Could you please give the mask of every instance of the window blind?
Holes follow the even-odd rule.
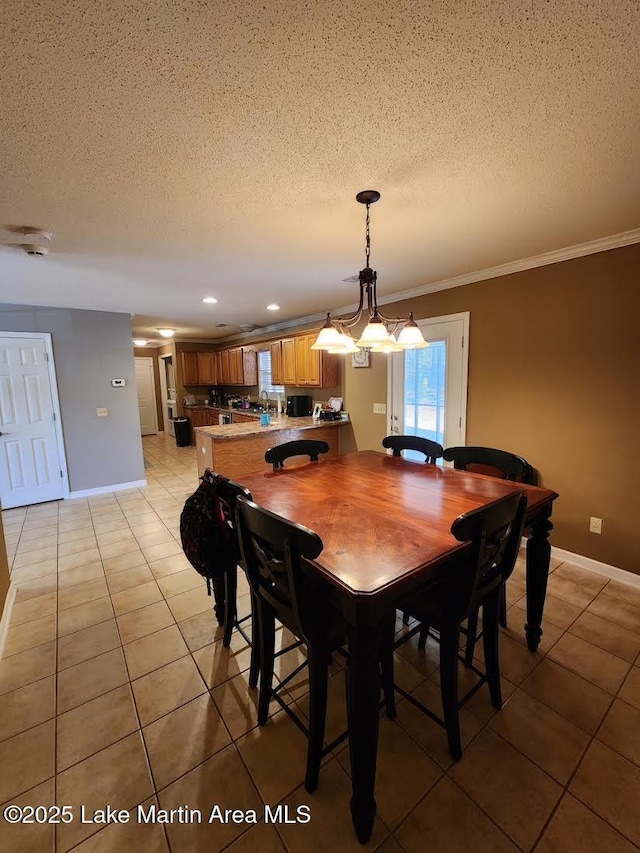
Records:
[[[284,395],[285,389],[283,385],[274,385],[272,381],[272,377],[271,354],[270,350],[263,350],[258,352],[258,376],[259,392],[266,391],[270,394],[280,393]]]

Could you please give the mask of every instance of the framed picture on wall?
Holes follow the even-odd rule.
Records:
[[[362,349],[352,354],[352,366],[356,368],[366,368],[370,367],[370,351],[367,349]]]

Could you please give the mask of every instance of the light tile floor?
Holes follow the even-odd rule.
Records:
[[[344,746],[326,759],[317,792],[310,796],[302,788],[306,741],[281,710],[262,730],[256,727],[256,695],[246,684],[250,650],[238,635],[225,651],[203,583],[182,555],[178,528],[181,505],[197,484],[194,448],[176,448],[171,438],[145,437],[147,488],[6,511],[3,517],[17,595],[0,672],[0,804],[73,806],[77,818],[71,824],[2,825],[2,851],[131,851],[187,853],[194,851],[357,851],[349,816],[349,760]],[[444,732],[405,701],[399,701],[397,722],[381,721],[377,784],[378,816],[368,848],[387,853],[433,851],[633,851],[640,847],[640,591],[555,561],[547,598],[545,632],[539,654],[529,654],[524,644],[524,565],[521,559],[509,584],[509,628],[501,637],[505,706],[495,714],[483,689],[462,711],[464,759],[454,767],[448,756]],[[135,806],[202,809],[205,821],[213,804],[226,808],[263,810],[263,804],[311,807],[309,824],[177,823],[135,823]],[[396,678],[425,702],[438,707],[437,648],[430,643],[422,653],[413,642],[397,656]],[[344,677],[337,664],[330,682],[329,739],[345,726]],[[131,823],[105,826],[78,822],[80,804],[89,813],[108,804],[132,812]],[[290,684],[289,695],[305,713],[306,681],[301,675]],[[240,582],[240,611],[250,609],[246,585]],[[281,678],[296,664],[280,658],[278,673]]]

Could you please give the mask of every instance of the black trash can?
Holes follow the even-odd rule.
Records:
[[[180,447],[190,446],[191,442],[191,428],[190,419],[186,417],[178,417],[173,419],[176,442],[176,446]]]

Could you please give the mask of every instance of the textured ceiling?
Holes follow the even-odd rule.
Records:
[[[0,225],[33,223],[56,232],[47,259],[30,259],[15,249],[0,249],[0,301],[126,311],[147,317],[138,330],[162,323],[175,326],[181,334],[201,334],[218,323],[263,325],[277,319],[264,306],[275,300],[281,321],[353,303],[358,286],[340,281],[363,266],[363,209],[353,201],[357,190],[374,186],[383,198],[372,210],[372,258],[382,295],[636,228],[640,223],[637,174],[640,161],[639,10],[636,2],[609,0],[387,2],[268,0],[261,2],[51,0],[27,3],[6,0],[0,6]],[[209,294],[220,300],[214,307],[200,303]]]

